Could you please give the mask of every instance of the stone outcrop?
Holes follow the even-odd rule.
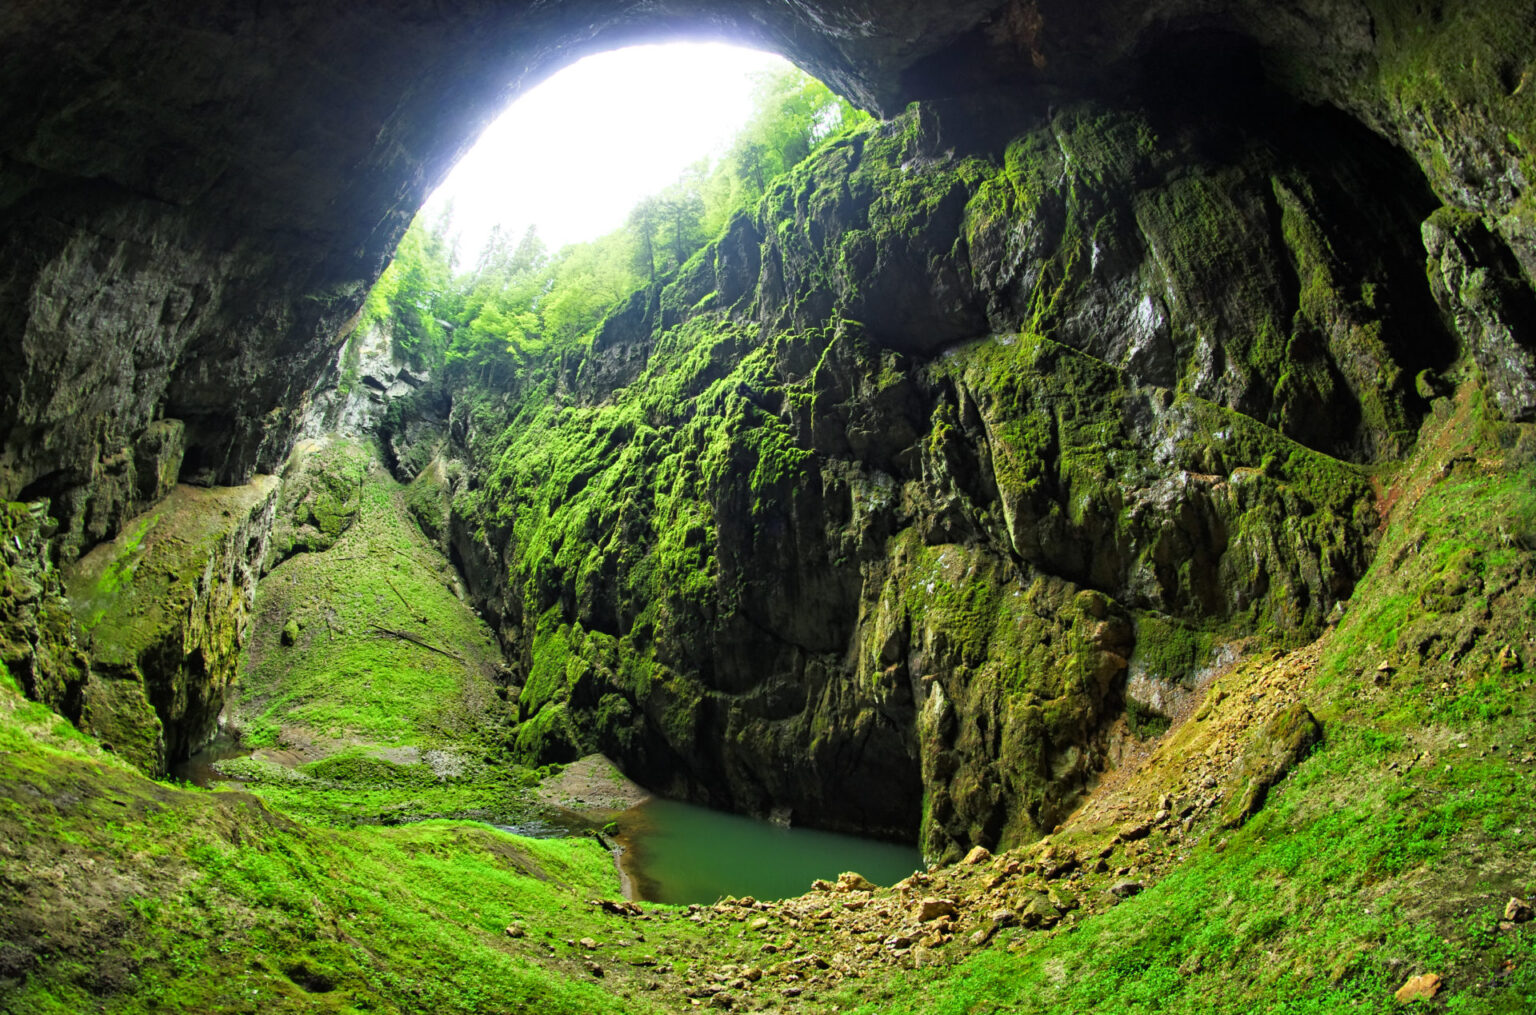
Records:
[[[1306,706],[1297,703],[1278,713],[1256,731],[1243,756],[1234,778],[1234,787],[1221,816],[1221,826],[1227,828],[1238,827],[1262,807],[1270,788],[1294,767],[1322,737],[1322,728]]]
[[[911,99],[1005,93],[1011,104],[977,118],[1016,133],[1020,108],[1036,112],[1090,95],[1134,102],[1149,89],[1220,98],[1213,113],[1231,123],[1266,119],[1265,95],[1281,94],[1338,108],[1409,152],[1442,201],[1483,221],[1496,265],[1515,264],[1528,284],[1536,270],[1529,153],[1532,149],[1531,24],[1519,0],[1426,8],[1406,0],[1232,0],[1124,0],[1088,5],[1065,0],[840,3],[558,2],[479,5],[406,0],[246,11],[225,5],[104,11],[85,1],[26,2],[11,8],[0,28],[1,307],[0,498],[53,501],[61,558],[112,535],[144,502],[123,499],[120,464],[136,458],[153,422],[174,417],[186,425],[182,481],[238,483],[283,461],[310,391],[416,207],[483,127],[514,95],[580,54],[672,31],[699,30],[780,50],[864,106],[893,114]],[[939,259],[921,315],[908,290],[868,290],[870,315],[899,314],[935,341],[976,331],[975,308],[963,305],[963,272]],[[1345,311],[1313,320],[1320,341],[1364,347],[1371,322]],[[1369,350],[1335,381],[1358,388],[1372,380]],[[1178,215],[1202,192],[1195,179],[1160,208]],[[1306,193],[1276,191],[1290,218],[1309,215]],[[1515,386],[1529,385],[1530,364],[1508,356]],[[1223,213],[1254,216],[1261,208],[1242,200]],[[855,259],[874,249],[857,239],[843,253]]]
[[[0,504],[0,660],[28,696],[53,708],[151,775],[196,751],[212,737],[246,632],[246,624],[275,502],[276,480],[260,476],[247,487],[209,490],[178,486],[153,509],[130,520],[122,534],[64,569],[54,564],[49,536],[56,530],[46,502]]]
[[[246,633],[279,485],[275,478],[261,475],[242,487],[205,489],[179,485],[152,510],[131,520],[119,537],[92,550],[67,570],[65,588],[89,667],[78,690],[77,722],[111,749],[153,775],[188,756],[212,738]]]
[[[1421,267],[1420,222],[1435,206],[1410,164],[1349,133],[1306,146],[1321,115],[1298,109],[1245,139],[1177,112],[1073,106],[1005,144],[967,131],[976,110],[956,102],[921,108],[821,151],[667,283],[637,295],[600,328],[584,358],[532,367],[513,390],[482,390],[467,376],[390,410],[384,434],[397,447],[448,447],[416,480],[475,598],[518,663],[519,750],[531,760],[565,760],[601,748],[655,790],[796,821],[905,837],[917,825],[930,855],[1030,840],[1063,819],[1105,765],[1132,668],[1173,690],[1194,680],[1225,642],[1256,633],[1290,642],[1315,636],[1367,566],[1379,520],[1362,462],[1399,452],[1425,409],[1413,379],[1456,355],[1456,338],[1440,326]]]
[[[49,538],[57,527],[49,515],[47,501],[28,504],[13,502],[0,504],[0,660],[28,696],[65,714],[79,714],[79,695],[90,666],[74,640],[72,615],[64,595],[63,573],[53,563]]]
[[[322,440],[333,435],[348,437],[370,436],[376,432],[390,402],[414,394],[431,380],[430,371],[396,361],[395,344],[387,327],[373,324],[355,329],[349,335],[329,373],[311,398],[309,408],[300,432],[301,439]]]
[[[217,2],[188,11],[25,0],[0,19],[0,309],[0,498],[48,507],[10,510],[5,649],[38,695],[65,701],[82,685],[75,650],[60,632],[50,568],[133,531],[173,481],[236,484],[279,466],[345,329],[423,196],[510,96],[587,51],[691,26],[777,48],[866,106],[895,113],[911,98],[934,102],[824,153],[667,285],[639,296],[601,331],[584,361],[537,378],[570,415],[519,418],[545,457],[518,460],[505,426],[530,405],[488,397],[422,407],[387,424],[401,473],[425,476],[418,510],[462,566],[478,601],[525,656],[523,750],[544,757],[601,744],[675,791],[752,811],[791,808],[804,819],[905,835],[926,806],[925,845],[936,853],[1047,828],[1095,766],[1130,668],[1177,682],[1220,633],[1313,633],[1364,567],[1376,526],[1365,476],[1354,466],[1402,453],[1444,367],[1464,351],[1487,377],[1499,412],[1523,420],[1536,406],[1530,285],[1536,274],[1530,12],[1515,0],[1428,8],[1405,0],[1172,0],[807,3],[423,4],[415,0],[237,10]]]
[[[265,560],[261,566],[264,574],[292,555],[303,552],[322,552],[331,548],[355,521],[360,509],[367,464],[348,452],[344,446],[301,443],[284,467]]]

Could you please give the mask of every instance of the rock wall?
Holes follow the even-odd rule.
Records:
[[[146,772],[159,775],[212,738],[243,640],[276,500],[277,480],[263,475],[244,487],[204,489],[178,485],[151,510],[130,520],[116,540],[101,544],[61,573],[40,543],[48,505],[7,505],[8,537],[25,552],[5,557],[6,614],[15,618],[5,630],[5,662],[30,695],[51,705]]]
[[[1127,707],[1127,673],[1175,690],[1238,638],[1296,641],[1318,634],[1369,562],[1378,519],[1364,464],[1406,449],[1427,403],[1417,390],[1458,355],[1422,271],[1421,222],[1437,205],[1410,162],[1330,114],[1290,107],[1246,133],[1173,109],[1070,106],[1003,144],[975,128],[977,108],[960,102],[922,107],[823,149],[665,284],[639,294],[600,328],[589,350],[480,387],[467,377],[388,415],[386,438],[447,452],[414,478],[448,514],[443,537],[519,665],[520,750],[532,760],[560,760],[600,747],[655,790],[794,821],[920,839],[932,856],[1034,837],[1060,821],[1103,768]]]
[[[894,114],[910,99],[1003,93],[1012,103],[994,122],[1010,134],[1020,131],[1019,109],[1040,111],[1094,96],[1124,103],[1149,92],[1223,98],[1213,115],[1238,125],[1265,119],[1264,90],[1336,107],[1411,154],[1443,203],[1480,219],[1494,248],[1471,246],[1491,271],[1508,263],[1527,284],[1536,276],[1536,213],[1531,193],[1535,114],[1529,81],[1536,28],[1520,0],[1432,6],[1411,0],[1124,0],[1086,5],[1073,0],[812,2],[512,3],[496,5],[379,0],[358,4],[114,8],[79,0],[23,0],[0,20],[0,353],[0,499],[49,499],[59,524],[54,555],[65,560],[113,534],[147,502],[125,494],[120,470],[161,418],[185,423],[184,481],[235,484],[284,460],[307,395],[335,355],[338,338],[420,202],[482,128],[516,94],[564,63],[595,49],[677,33],[730,37],[781,51],[866,107]],[[976,316],[951,318],[941,299],[923,326],[933,336],[971,333]],[[1532,403],[1532,366],[1518,357],[1508,377],[1513,405]],[[1368,354],[1342,382],[1361,385],[1371,370]],[[1337,337],[1356,325],[1338,318],[1323,329]],[[1529,350],[1528,324],[1519,323],[1513,341]]]
[[[391,423],[396,460],[424,483],[419,500],[528,661],[526,750],[608,740],[644,772],[678,772],[679,790],[752,810],[792,807],[811,820],[902,831],[926,799],[929,847],[1048,826],[1095,763],[1125,648],[1139,674],[1148,652],[1185,672],[1223,630],[1305,634],[1347,593],[1373,532],[1357,465],[1401,453],[1444,367],[1465,351],[1509,418],[1529,419],[1536,404],[1530,287],[1536,276],[1536,90],[1529,85],[1536,24],[1520,0],[1435,5],[1409,0],[1172,0],[807,3],[369,3],[180,9],[21,0],[0,22],[0,498],[48,507],[9,510],[4,636],[36,694],[68,700],[80,684],[77,650],[60,632],[53,569],[115,536],[178,480],[237,484],[284,461],[309,394],[418,202],[506,99],[561,64],[596,48],[687,29],[776,47],[866,105],[893,113],[914,97],[940,102],[825,155],[665,287],[642,296],[609,324],[577,370],[521,380],[517,406],[486,392]],[[940,626],[904,592],[870,669],[874,608],[930,548],[947,547],[987,588],[1038,588],[1035,632],[1001,650],[1002,608],[964,597]],[[986,768],[1029,693],[1049,702],[1024,776]],[[1047,659],[1007,695],[972,675],[1038,645]],[[564,645],[560,672],[531,665],[535,648]],[[425,467],[444,434],[462,462]],[[876,757],[896,788],[865,794]],[[1090,393],[1067,379],[1099,370]],[[1018,334],[1015,346],[961,344]]]
[[[102,9],[98,3],[24,0],[0,16],[0,355],[0,500],[50,499],[59,526],[54,553],[62,561],[111,536],[149,501],[125,496],[116,478],[159,418],[185,423],[184,482],[241,484],[256,472],[274,472],[287,455],[306,398],[338,351],[338,340],[423,198],[513,95],[585,52],[690,24],[794,53],[867,103],[900,103],[899,70],[967,29],[991,4],[977,0],[942,7],[892,2],[885,27],[836,4],[749,4],[723,11],[709,4],[593,3],[425,4],[402,0],[335,6],[284,3],[253,11],[240,4]]]

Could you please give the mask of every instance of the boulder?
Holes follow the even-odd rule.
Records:
[[[1228,795],[1219,819],[1220,827],[1229,829],[1238,827],[1261,808],[1269,790],[1323,737],[1322,727],[1304,705],[1296,702],[1270,718],[1252,737],[1231,780],[1234,788]]]

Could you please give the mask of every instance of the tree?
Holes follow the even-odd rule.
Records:
[[[678,268],[722,228],[733,213],[759,199],[779,173],[786,172],[837,131],[865,117],[812,78],[793,70],[763,77],[757,84],[754,113],[722,160],[691,165],[670,187],[639,201],[622,228],[592,242],[568,246],[552,257],[532,227],[518,239],[496,227],[469,271],[457,271],[450,209],[429,224],[418,218],[407,231],[393,261],[368,297],[364,319],[389,325],[399,357],[428,368],[444,361],[479,367],[483,377],[521,370],[531,356],[581,343],[614,307],[638,286],[654,283],[663,272]]]
[[[656,273],[655,238],[659,221],[662,217],[660,203],[656,197],[646,197],[641,200],[630,213],[627,224],[634,233],[637,243],[637,263],[641,271],[649,280],[655,281]]]
[[[678,267],[697,249],[707,242],[704,226],[705,204],[701,186],[708,166],[698,163],[683,173],[677,182],[667,188],[657,197],[652,199],[657,205],[673,259],[672,267]]]

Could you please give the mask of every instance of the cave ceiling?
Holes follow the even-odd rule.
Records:
[[[337,342],[421,202],[490,121],[522,91],[582,55],[631,43],[681,37],[725,39],[776,50],[866,108],[890,115],[914,100],[1003,95],[1021,115],[1093,93],[1131,95],[1153,75],[1211,66],[1210,55],[1241,53],[1241,64],[1298,100],[1336,105],[1403,147],[1437,135],[1394,110],[1375,85],[1382,10],[1417,18],[1418,4],[1389,0],[1009,0],[857,0],[663,0],[524,2],[393,0],[101,4],[98,0],[15,0],[0,15],[0,222],[0,494],[12,499],[50,497],[70,544],[85,546],[110,534],[138,503],[130,469],[148,427],[163,417],[185,423],[184,481],[232,483],[277,466],[288,451],[305,397],[333,358]],[[1462,131],[1468,172],[1433,181],[1442,194],[1494,216],[1512,203],[1501,154],[1477,147],[1508,133],[1495,118]],[[1536,260],[1530,244],[1511,243],[1528,276]],[[1220,91],[1221,81],[1196,75],[1196,88]]]

